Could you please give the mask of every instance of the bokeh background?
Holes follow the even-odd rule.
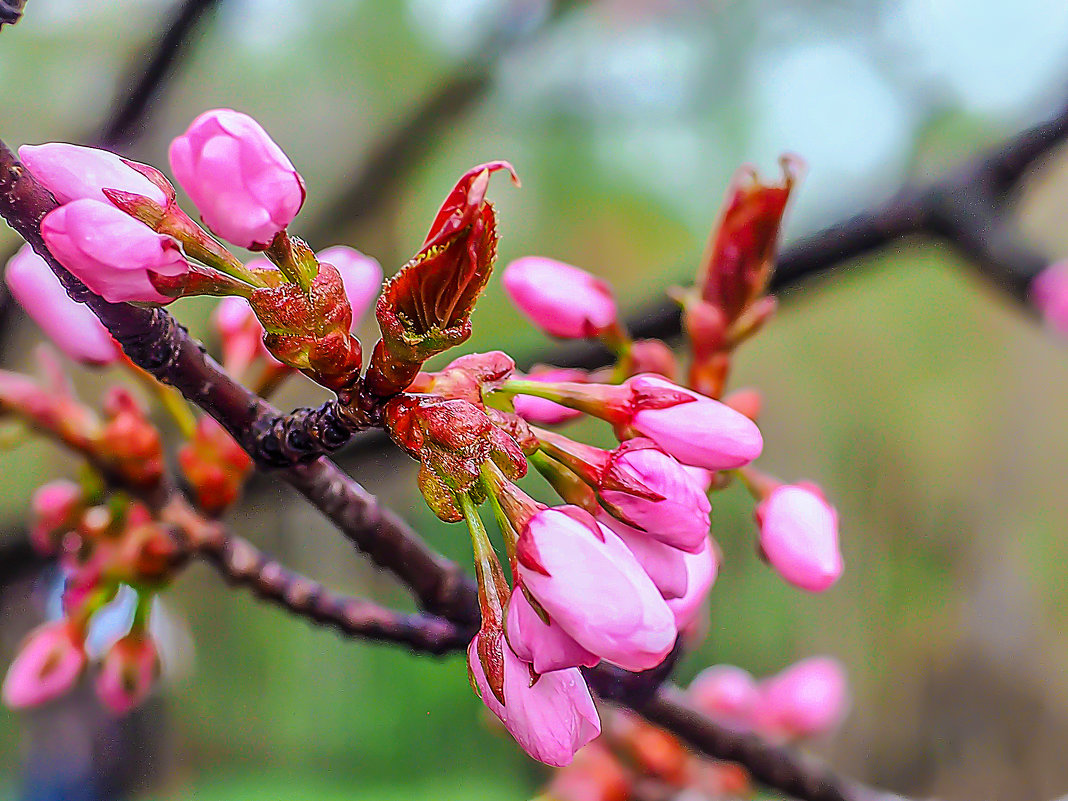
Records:
[[[524,180],[520,191],[501,181],[490,189],[501,215],[501,261],[536,253],[578,264],[610,280],[632,311],[692,275],[731,172],[747,161],[774,176],[778,153],[794,150],[810,165],[788,217],[788,241],[888,196],[908,180],[931,177],[1059,108],[1068,90],[1068,5],[1061,0],[612,0],[556,5],[546,0],[221,0],[198,28],[192,48],[128,152],[164,167],[167,142],[204,108],[229,105],[258,117],[308,181],[309,200],[293,229],[318,247],[345,242],[377,257],[390,274],[416,250],[438,203],[460,173],[481,160],[508,158]],[[766,391],[764,467],[788,480],[818,480],[840,509],[847,573],[832,591],[814,598],[783,585],[755,556],[750,502],[738,491],[718,495],[713,529],[727,556],[713,598],[708,640],[679,669],[683,681],[705,665],[729,661],[764,675],[808,654],[834,654],[849,666],[855,706],[840,731],[812,748],[841,770],[900,791],[949,799],[1045,799],[1068,792],[1068,551],[1065,467],[1068,454],[1068,349],[1019,305],[990,287],[944,244],[907,242],[787,292],[778,321],[741,352],[733,384]],[[0,713],[0,798],[485,800],[527,799],[545,775],[487,724],[458,657],[439,660],[337,638],[227,589],[209,570],[194,566],[165,597],[172,652],[164,690],[147,708],[120,726],[105,719],[86,692],[41,713]],[[0,33],[0,132],[9,144],[85,140],[105,118],[128,73],[175,7],[161,0],[30,0],[23,22]],[[409,599],[293,495],[268,478],[256,481],[231,523],[281,559],[338,587],[404,607]],[[1013,222],[1050,257],[1068,254],[1068,161],[1054,153],[1022,190]],[[413,490],[411,465],[378,452],[346,464],[454,558],[468,559],[465,532],[433,521]],[[76,469],[64,452],[30,442],[0,454],[0,531],[19,537],[32,489],[45,478]],[[415,126],[416,155],[377,163],[387,192],[337,205],[385,138],[444,86],[454,86],[443,125]],[[470,349],[504,348],[528,363],[551,346],[507,305],[494,283],[476,314]],[[45,578],[10,588],[0,620],[0,651],[4,664],[48,595]],[[21,320],[2,343],[4,367],[28,367],[38,332]],[[200,333],[211,304],[185,300],[172,309]],[[277,401],[284,407],[320,402],[313,388],[294,382]],[[100,377],[77,373],[85,397],[101,392]],[[0,252],[16,244],[4,228]]]

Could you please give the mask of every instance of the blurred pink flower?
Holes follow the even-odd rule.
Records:
[[[576,267],[547,258],[531,256],[518,259],[510,263],[505,270],[502,279],[505,290],[514,303],[532,322],[551,336],[563,338],[582,338],[595,337],[616,325],[618,312],[611,290],[605,282]]]
[[[341,275],[352,312],[352,326],[356,326],[372,305],[382,287],[383,279],[383,272],[377,260],[350,247],[338,245],[324,249],[317,254],[318,261],[334,265]]]
[[[760,529],[760,547],[771,566],[787,581],[801,588],[814,592],[824,591],[836,582],[843,570],[843,561],[839,550],[837,513],[814,484],[779,485],[756,508],[755,513]]]
[[[71,359],[84,364],[101,366],[113,363],[119,356],[118,348],[108,331],[88,307],[71,299],[50,266],[26,244],[8,261],[5,278],[11,294],[25,311],[53,342]]]
[[[5,705],[15,709],[36,706],[51,700],[67,692],[80,676],[86,665],[86,656],[83,643],[72,625],[66,619],[40,626],[29,634],[9,668],[0,691]]]

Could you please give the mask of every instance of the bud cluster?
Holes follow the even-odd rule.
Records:
[[[497,251],[497,213],[486,197],[493,172],[516,173],[507,161],[491,161],[464,172],[439,209],[417,254],[383,285],[378,263],[347,247],[316,251],[287,232],[305,200],[305,184],[283,152],[252,118],[223,108],[203,114],[169,148],[172,173],[198,209],[206,230],[180,209],[175,189],[159,170],[102,151],[56,143],[20,149],[25,164],[62,204],[42,220],[42,235],[54,257],[106,300],[162,304],[189,295],[223,296],[213,319],[225,367],[265,395],[296,370],[333,392],[350,416],[384,428],[397,445],[419,462],[418,489],[440,520],[466,523],[472,539],[482,624],[468,651],[471,681],[480,697],[530,755],[551,765],[566,765],[601,729],[582,670],[606,661],[631,672],[657,668],[673,651],[681,633],[691,640],[701,636],[703,611],[720,566],[720,550],[711,535],[711,494],[738,478],[758,500],[759,552],[788,581],[809,591],[825,591],[841,574],[836,512],[811,484],[783,485],[750,467],[765,446],[757,422],[761,397],[752,391],[723,396],[732,350],[770,318],[775,302],[765,295],[780,222],[797,170],[788,159],[782,186],[764,186],[750,171],[735,181],[693,290],[678,291],[693,357],[685,371],[665,342],[633,340],[623,323],[610,285],[579,268],[535,255],[517,259],[504,269],[503,287],[520,312],[552,337],[598,340],[616,355],[615,364],[599,372],[542,366],[522,375],[504,352],[463,355],[436,372],[424,369],[428,360],[468,340],[475,306],[491,275]],[[236,499],[251,463],[223,429],[210,420],[186,421],[178,462],[202,512],[218,515]],[[163,462],[159,437],[127,395],[113,394],[98,436],[110,466],[137,488],[161,481]],[[71,318],[86,335],[82,343],[48,323],[47,317],[70,305],[44,262],[26,253],[14,273],[12,290],[74,359],[101,365],[114,359],[114,344],[90,317]],[[86,515],[109,531],[139,517],[136,505],[105,521],[97,500],[72,512],[69,488],[52,487],[52,504],[35,529],[36,541],[77,544],[77,576],[83,576],[105,536],[82,532]],[[548,429],[584,417],[601,421],[610,447],[596,447]],[[365,369],[354,327],[381,287],[374,311],[381,335]],[[113,582],[144,584],[147,568],[107,558],[98,572]],[[132,642],[121,649],[123,666],[104,671],[138,686],[143,654]],[[532,466],[548,481],[559,501],[547,506],[519,486]],[[482,518],[482,506],[493,510],[508,567],[501,565]],[[263,255],[243,263],[211,234]],[[76,614],[62,636],[76,644],[81,620]]]

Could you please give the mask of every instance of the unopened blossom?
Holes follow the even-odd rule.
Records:
[[[637,398],[634,415],[629,422],[635,430],[654,441],[664,450],[683,463],[714,470],[730,469],[743,466],[759,456],[763,446],[761,433],[753,421],[722,403],[653,375],[641,375],[630,379],[626,385]],[[659,400],[658,396],[669,395],[688,396],[675,403]]]
[[[78,679],[86,665],[86,656],[80,632],[66,620],[41,625],[29,634],[9,668],[0,691],[4,702],[8,707],[17,709],[36,706],[51,700],[67,692]]]
[[[1060,261],[1046,268],[1032,282],[1030,292],[1032,301],[1049,325],[1055,330],[1062,334],[1068,335],[1068,261]]]
[[[843,666],[835,659],[828,657],[812,657],[794,664],[777,675],[762,682],[759,688],[759,700],[756,713],[761,730],[792,738],[816,736],[831,731],[840,723],[848,708],[849,700],[848,684]]]
[[[90,199],[82,199],[63,205],[47,214],[42,221],[41,233],[49,249],[58,261],[95,293],[112,302],[137,301],[165,304],[174,299],[158,292],[151,278],[152,274],[174,277],[187,274],[189,267],[177,244],[171,237],[160,234],[111,205]]]
[[[625,544],[665,599],[682,598],[686,593],[688,582],[688,572],[684,552],[655,538],[649,534],[627,525],[602,510],[596,516],[599,522],[614,532]]]
[[[170,163],[175,176],[199,210],[206,225],[224,239],[242,247],[263,247],[291,223],[304,202],[305,192],[303,181],[285,154],[256,121],[247,115],[230,109],[214,109],[198,116],[184,134],[173,140],[169,150]]]
[[[95,685],[98,696],[105,707],[115,715],[123,715],[144,701],[160,673],[159,655],[153,640],[145,631],[131,631],[112,645],[105,654]]]
[[[532,664],[538,674],[575,667],[592,667],[601,660],[581,646],[557,624],[551,620],[547,623],[541,618],[527,599],[521,589],[515,588],[508,606],[506,631],[508,642],[515,654],[523,660]]]
[[[596,337],[617,325],[618,311],[611,290],[605,282],[576,267],[544,257],[524,257],[510,263],[503,273],[503,286],[514,303],[533,323],[550,335],[561,338],[583,338]]]
[[[377,260],[350,247],[338,245],[327,248],[317,254],[318,261],[332,264],[340,273],[344,284],[345,292],[351,308],[354,328],[370,308],[382,288],[383,278],[382,269]]]
[[[31,507],[32,513],[30,535],[31,541],[38,552],[47,555],[56,552],[57,537],[73,528],[84,505],[83,489],[73,482],[61,479],[44,484],[35,491],[31,499]]]
[[[516,395],[513,400],[515,413],[529,422],[539,425],[559,425],[581,416],[582,412],[567,407],[549,400],[527,395]],[[560,381],[581,382],[588,375],[584,370],[560,368],[540,371],[526,376],[527,381],[548,382]]]
[[[707,537],[705,546],[699,553],[684,553],[687,572],[687,586],[685,594],[679,598],[668,599],[667,604],[674,617],[677,626],[680,631],[688,628],[696,621],[702,610],[718,573],[719,563],[719,555],[716,545]]]
[[[752,728],[755,713],[761,698],[756,682],[748,671],[732,665],[716,665],[705,669],[694,679],[687,691],[690,702],[699,710],[721,724],[737,730],[748,730]]]
[[[708,535],[710,524],[710,504],[706,494],[697,486],[679,463],[649,440],[637,439],[628,441],[612,452],[597,489],[601,501],[618,518],[668,545],[693,552],[700,551]]]
[[[31,318],[60,349],[73,360],[87,365],[108,365],[119,357],[118,349],[109,332],[88,307],[72,300],[49,265],[26,244],[8,261],[5,277],[10,293]]]
[[[535,679],[530,672],[531,665],[515,655],[506,643],[502,644],[504,655],[504,704],[500,703],[490,688],[477,653],[474,639],[468,649],[468,662],[471,676],[482,701],[502,722],[519,744],[531,757],[551,766],[560,767],[570,764],[576,752],[600,734],[600,722],[591,696],[580,671],[575,668],[544,673]]]
[[[90,199],[110,203],[102,190],[111,189],[146,197],[163,207],[169,201],[163,190],[117,155],[109,151],[64,143],[47,143],[40,145],[25,145],[19,148],[19,158],[34,177],[48,189],[60,204],[82,199]]]
[[[619,537],[596,522],[591,515],[576,507],[567,506],[541,510],[531,518],[520,534],[517,549],[520,575],[525,587],[547,612],[552,620],[588,651],[628,670],[644,670],[658,665],[672,649],[677,633],[672,615],[658,589]]]
[[[843,571],[843,562],[839,547],[837,511],[825,499],[817,487],[809,484],[779,485],[756,507],[755,513],[760,529],[760,548],[769,563],[788,583],[813,592],[821,592],[835,583]]]

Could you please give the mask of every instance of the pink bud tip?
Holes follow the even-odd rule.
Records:
[[[34,321],[57,346],[71,359],[83,364],[101,366],[113,363],[119,356],[118,348],[108,331],[88,307],[72,300],[49,265],[26,244],[8,262],[5,278],[11,294]]]
[[[600,723],[594,703],[580,671],[574,668],[549,672],[536,676],[531,675],[531,665],[515,655],[507,644],[503,644],[504,662],[504,705],[500,703],[491,690],[477,653],[476,638],[468,648],[468,663],[473,683],[484,703],[502,722],[519,744],[531,757],[551,766],[560,767],[570,764],[576,752],[600,734]]]
[[[508,608],[506,629],[508,642],[515,654],[525,661],[532,663],[536,672],[540,674],[575,667],[591,667],[599,663],[599,658],[583,648],[553,622],[546,623],[538,614],[520,589],[516,588],[512,593]]]
[[[789,737],[808,737],[826,733],[837,727],[846,713],[849,705],[848,686],[844,668],[837,660],[827,657],[813,657],[801,661],[762,683],[759,689],[760,698],[756,713],[759,727],[764,731]]]
[[[667,604],[673,615],[677,626],[680,631],[686,630],[698,623],[698,617],[705,609],[705,604],[718,573],[720,557],[718,547],[707,537],[705,546],[699,553],[684,553],[687,575],[687,589],[682,597],[668,600]]]
[[[160,234],[111,205],[89,199],[73,201],[50,212],[42,221],[41,233],[52,255],[91,290],[111,302],[135,301],[165,304],[174,299],[160,294],[151,282],[149,272],[165,276],[179,276],[186,273],[189,267],[175,241],[168,236]]]
[[[169,152],[171,167],[176,178],[200,211],[205,224],[221,237],[241,247],[265,246],[282,230],[291,223],[303,204],[305,191],[302,179],[282,150],[256,121],[247,115],[230,109],[217,109],[203,113],[195,119],[185,133],[173,140]]]
[[[531,321],[551,336],[570,339],[595,337],[613,326],[617,320],[617,308],[611,291],[606,283],[578,268],[545,257],[525,257],[510,263],[503,273],[503,285],[510,298]]]
[[[760,693],[752,676],[746,670],[730,665],[716,665],[703,670],[691,684],[687,692],[694,706],[718,722],[736,730],[748,730],[752,728],[754,713],[760,700]]]
[[[634,412],[630,422],[637,431],[656,442],[662,449],[683,463],[712,470],[731,469],[744,466],[761,454],[763,443],[759,429],[752,420],[724,404],[686,388],[680,387],[658,376],[645,374],[626,381],[634,396]],[[683,403],[671,400],[679,397]]]
[[[83,491],[76,483],[66,480],[56,480],[42,486],[35,491],[31,500],[32,517],[31,540],[38,552],[48,555],[55,552],[56,535],[64,534],[64,527],[73,526],[75,513],[83,506]]]
[[[36,706],[56,698],[69,690],[81,674],[86,664],[86,656],[83,644],[71,625],[66,620],[42,625],[29,634],[7,673],[0,693],[6,706],[17,709]]]
[[[151,637],[142,632],[129,634],[115,642],[105,655],[96,683],[97,695],[106,708],[116,715],[122,715],[141,703],[148,695],[160,672],[160,664],[157,649]]]
[[[541,510],[530,519],[520,536],[519,572],[524,585],[547,612],[552,620],[585,649],[628,670],[645,670],[660,664],[671,650],[677,634],[673,616],[660,592],[624,543],[611,531],[598,524],[591,515],[578,508],[567,506]],[[536,554],[537,560],[524,560],[523,554]]]
[[[164,207],[168,201],[166,194],[144,175],[134,169],[116,154],[103,150],[63,143],[47,143],[42,145],[26,145],[19,148],[19,157],[31,174],[51,192],[59,203],[63,204],[82,199],[91,199],[103,202],[109,202],[102,190],[111,189],[144,196]]]
[[[341,275],[352,312],[353,327],[355,327],[371,306],[382,287],[383,279],[382,269],[377,260],[347,246],[333,246],[320,251],[317,255],[318,261],[328,263],[336,267]]]
[[[1062,261],[1053,264],[1041,272],[1031,283],[1031,299],[1048,324],[1060,334],[1068,335],[1068,261]]]
[[[843,562],[839,547],[837,512],[811,485],[779,485],[757,506],[756,515],[760,528],[760,546],[769,563],[787,581],[801,588],[814,592],[824,591],[836,582],[843,570]]]

